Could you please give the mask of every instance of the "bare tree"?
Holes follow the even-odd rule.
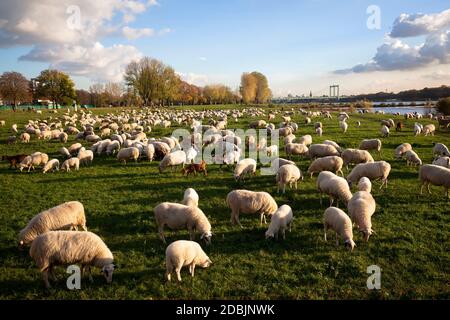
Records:
[[[3,99],[8,101],[12,104],[14,112],[16,109],[17,103],[25,101],[30,98],[30,86],[29,82],[21,73],[15,72],[4,72],[0,77],[0,93]]]

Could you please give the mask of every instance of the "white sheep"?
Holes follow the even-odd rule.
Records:
[[[385,125],[383,125],[380,130],[383,137],[388,137],[390,133],[390,132],[389,128]]]
[[[340,173],[343,177],[344,175],[342,171],[343,164],[343,160],[341,157],[335,156],[326,156],[328,157],[319,158],[315,159],[310,165],[307,172],[310,176],[312,178],[314,173],[319,173],[323,171],[329,171],[333,172],[337,174]]]
[[[186,165],[186,154],[183,150],[178,150],[173,152],[166,154],[161,162],[160,161],[159,168],[159,172],[162,173],[167,167],[171,167],[175,169],[179,165],[180,165],[184,168],[185,163]]]
[[[59,149],[59,153],[67,158],[70,158],[71,156],[71,155],[67,148],[63,147]]]
[[[286,186],[288,183],[291,189],[293,184],[295,185],[295,189],[297,189],[297,181],[302,178],[303,178],[302,174],[300,170],[296,165],[288,164],[279,168],[279,169],[276,175],[277,191],[279,193],[281,187],[283,191],[283,195],[285,192]]]
[[[190,206],[182,204],[166,202],[163,202],[155,207],[154,210],[155,218],[158,229],[158,233],[161,240],[166,243],[164,235],[164,227],[166,226],[173,230],[177,230],[187,228],[189,232],[191,241],[195,239],[195,231],[200,232],[200,239],[203,239],[208,245],[211,241],[212,234],[210,222],[201,209],[195,206]]]
[[[270,224],[265,234],[266,239],[270,238],[274,238],[278,241],[278,235],[281,233],[283,240],[285,239],[285,232],[287,228],[291,232],[293,220],[293,211],[289,205],[283,205],[278,208],[278,210],[272,215]]]
[[[434,124],[428,124],[423,127],[423,132],[426,137],[429,134],[431,134],[433,137],[435,132],[435,128]]]
[[[135,147],[130,147],[126,148],[120,149],[117,155],[118,162],[125,163],[128,161],[133,161],[137,162],[137,161],[139,157],[139,149]]]
[[[420,135],[423,129],[423,126],[419,123],[416,122],[414,126],[414,134],[415,136]]]
[[[437,186],[443,186],[445,191],[446,196],[449,197],[449,193],[448,191],[450,187],[450,169],[440,166],[431,164],[427,164],[420,167],[419,173],[419,177],[421,184],[420,194],[422,194],[423,188],[426,184],[428,191],[431,195],[430,184]]]
[[[334,207],[330,207],[325,210],[323,224],[324,222],[324,240],[327,241],[327,233],[328,229],[335,231],[336,235],[336,246],[340,245],[339,244],[339,237],[343,238],[345,247],[352,251],[356,245],[353,239],[352,223],[350,217],[342,210],[338,208]]]
[[[322,127],[317,127],[315,130],[317,135],[320,136],[322,136],[323,132],[323,131]]]
[[[374,162],[372,155],[366,150],[352,149],[348,149],[344,150],[341,155],[341,156],[343,160],[343,167],[344,165],[348,171],[348,165],[351,164],[356,164],[363,163]]]
[[[58,137],[61,143],[66,143],[68,140],[68,134],[64,132],[61,132]]]
[[[74,157],[64,161],[61,167],[61,170],[64,171],[69,172],[70,170],[70,168],[74,168],[77,172],[79,169],[80,161],[78,158]]]
[[[360,143],[359,148],[361,150],[365,150],[369,151],[372,150],[376,150],[378,153],[380,157],[381,155],[381,150],[382,144],[381,140],[377,139],[365,139]]]
[[[348,126],[347,122],[344,120],[345,121],[340,121],[339,124],[341,129],[343,133],[346,133],[347,132]]]
[[[433,155],[436,156],[445,156],[450,157],[450,152],[448,148],[445,144],[440,143],[436,143],[433,148]]]
[[[278,146],[276,145],[272,145],[270,146],[266,146],[265,149],[265,154],[270,157],[274,156],[278,156]]]
[[[285,145],[285,150],[286,154],[288,157],[288,159],[290,159],[292,155],[300,155],[298,156],[306,155],[308,152],[308,148],[305,144],[297,143],[289,143]]]
[[[355,166],[351,172],[347,177],[347,181],[349,182],[350,186],[358,181],[362,177],[366,177],[370,179],[370,180],[374,180],[381,179],[382,182],[380,188],[381,189],[384,184],[387,189],[388,177],[391,170],[391,165],[384,161],[377,161],[372,163],[362,163]]]
[[[106,154],[109,155],[114,154],[114,153],[119,151],[120,149],[120,142],[117,140],[113,140],[108,143],[106,149]]]
[[[320,194],[320,203],[322,206],[322,197],[323,193],[328,194],[330,201],[330,207],[336,198],[338,204],[340,199],[346,206],[352,195],[349,186],[347,182],[344,178],[340,177],[329,171],[322,171],[319,175],[316,182],[317,188]]]
[[[113,263],[114,258],[112,253],[100,237],[91,232],[65,231],[51,231],[41,235],[34,240],[30,249],[30,255],[42,273],[44,282],[46,287],[50,289],[49,274],[52,280],[56,280],[54,273],[54,266],[61,265],[65,265],[80,264],[84,273],[86,269],[90,279],[92,281],[90,266],[100,267],[108,284],[112,282],[112,275],[115,267]]]
[[[308,146],[312,144],[312,136],[310,135],[305,135],[303,136],[298,139],[298,143],[304,144],[304,145]]]
[[[198,207],[199,200],[199,196],[197,192],[192,188],[187,188],[184,193],[184,195],[182,203],[183,205],[192,206]]]
[[[412,150],[409,150],[404,153],[404,156],[407,162],[407,165],[422,165],[422,161],[418,155],[417,154],[417,153]]]
[[[153,144],[147,144],[149,145],[145,146],[144,151],[147,158],[150,162],[153,161],[155,153],[155,148]]]
[[[79,154],[78,153],[79,151],[82,147],[81,143],[74,143],[76,144],[72,144],[68,149],[69,153],[73,155]]]
[[[394,152],[395,158],[398,159],[402,158],[405,153],[406,152],[412,150],[412,148],[411,144],[407,143],[403,143],[396,148]]]
[[[53,230],[68,229],[75,229],[79,226],[84,230],[86,230],[86,219],[83,205],[77,201],[70,201],[72,202],[67,202],[43,211],[32,218],[25,228],[20,231],[19,238],[19,245],[24,246],[29,244],[39,235]]]
[[[326,144],[312,144],[309,148],[308,154],[309,154],[310,159],[314,159],[318,157],[335,156],[340,156],[339,152],[337,150],[334,146]]]
[[[436,159],[432,162],[432,164],[444,167],[450,169],[450,157],[446,156],[448,157],[440,157]]]
[[[84,164],[87,165],[92,164],[92,163],[94,156],[93,152],[90,150],[85,150],[85,148],[83,147],[79,149],[77,157],[79,160],[80,164]]]
[[[246,190],[241,189],[229,192],[226,199],[227,206],[232,210],[231,215],[231,224],[238,224],[242,228],[239,218],[240,213],[251,214],[260,213],[260,222],[262,226],[263,220],[266,224],[266,215],[270,216],[274,214],[278,208],[278,205],[270,194],[266,192],[257,192]]]
[[[372,188],[372,184],[370,180],[366,177],[361,177],[358,183],[358,190],[361,191],[365,191],[370,193]]]
[[[52,172],[57,171],[59,170],[59,166],[60,164],[58,159],[53,159],[49,161],[48,161],[43,168],[43,172],[44,174],[51,170]]]
[[[245,175],[255,175],[256,173],[257,164],[255,160],[250,158],[247,158],[240,160],[237,164],[234,170],[233,177],[238,181],[242,179],[244,179]]]
[[[330,140],[325,140],[324,139],[323,144],[331,145],[335,147],[337,151],[341,153],[342,152],[342,148],[334,141]]]
[[[194,277],[195,266],[199,266],[203,268],[209,267],[212,263],[210,259],[203,250],[198,243],[193,241],[179,240],[172,243],[167,247],[166,252],[166,271],[165,276],[168,281],[172,280],[171,279],[171,273],[175,272],[177,276],[177,280],[181,282],[181,270],[183,266],[189,266],[189,271],[192,277]]]
[[[29,143],[30,141],[31,135],[25,132],[20,135],[20,139],[22,143]]]
[[[362,233],[365,241],[368,241],[369,237],[375,232],[372,228],[371,216],[374,214],[376,207],[376,203],[370,192],[364,191],[358,191],[353,195],[348,204],[348,210],[352,221],[358,230],[358,231]]]

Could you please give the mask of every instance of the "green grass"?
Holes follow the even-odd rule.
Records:
[[[391,138],[383,138],[382,158],[392,165],[388,189],[378,190],[379,183],[375,183],[373,194],[378,207],[372,221],[377,234],[366,244],[355,231],[356,248],[353,253],[334,245],[334,241],[323,242],[322,218],[325,206],[321,208],[315,186],[316,177],[299,182],[299,190],[288,190],[285,195],[277,194],[273,176],[257,176],[239,184],[233,180],[231,169],[220,171],[217,165],[209,165],[209,175],[185,178],[179,173],[158,173],[157,162],[120,165],[114,157],[95,157],[92,167],[82,167],[79,172],[44,174],[38,171],[27,174],[8,169],[8,163],[0,162],[0,299],[303,299],[450,299],[450,206],[442,188],[432,187],[433,194],[419,196],[418,167],[406,167],[404,161],[393,160],[393,149],[402,142],[410,142],[425,164],[432,162],[432,142],[441,142],[450,145],[450,133],[440,131],[433,137],[414,137],[412,133],[413,120],[408,120],[402,133],[392,132]],[[45,290],[38,270],[26,251],[17,250],[17,234],[32,217],[43,210],[70,200],[82,201],[86,210],[88,228],[101,236],[112,251],[120,268],[115,271],[113,284],[107,285],[97,269],[94,274],[94,284],[83,278],[81,290],[70,291],[65,287],[66,271],[58,267],[59,280],[50,291]],[[182,270],[183,283],[166,283],[164,279],[164,246],[158,238],[152,209],[162,201],[181,201],[186,187],[193,187],[200,195],[200,207],[210,219],[214,234],[212,245],[204,248],[214,263],[209,269],[198,269],[194,279],[190,278],[186,269]],[[265,241],[264,234],[267,226],[260,227],[257,215],[245,215],[240,218],[245,230],[230,225],[230,212],[225,203],[227,193],[237,188],[271,192],[279,205],[289,204],[294,210],[294,228],[285,241]],[[333,120],[320,119],[324,125],[324,136],[320,138],[313,134],[313,127],[303,125],[303,116],[297,114],[292,118],[301,125],[296,135],[311,134],[315,143],[331,138],[344,147],[357,147],[362,139],[379,137],[379,120],[390,115],[351,115],[348,134],[342,135],[335,114]],[[0,120],[6,120],[6,127],[0,127],[0,154],[30,153],[36,151],[48,152],[50,158],[58,157],[59,142],[41,142],[33,138],[30,144],[5,145],[12,123],[18,123],[20,128],[30,119],[59,116],[45,111],[42,115],[20,112],[1,111]],[[368,290],[366,268],[374,263],[382,269],[381,290]],[[166,235],[168,242],[189,237],[186,231],[176,233],[168,231]],[[236,123],[229,121],[231,128],[246,128],[253,119],[245,118]],[[169,135],[172,129],[155,128],[150,137]],[[301,171],[306,171],[310,160],[296,158]],[[112,109],[100,109],[93,112],[104,115]],[[359,120],[362,124],[359,129],[354,124]],[[279,115],[274,123],[282,121]],[[71,135],[68,146],[74,141]]]

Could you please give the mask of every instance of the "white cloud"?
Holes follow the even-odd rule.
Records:
[[[360,73],[378,71],[407,70],[420,68],[435,64],[446,64],[450,63],[450,32],[444,28],[450,28],[450,10],[446,10],[441,13],[432,15],[421,15],[423,14],[409,15],[403,14],[397,18],[392,31],[386,42],[378,48],[376,54],[368,63],[356,65],[352,68],[334,71],[335,74]],[[421,35],[427,35],[425,40],[422,44],[415,46],[411,46],[398,38],[404,37],[418,36]]]
[[[181,78],[182,80],[195,85],[200,86],[204,86],[208,84],[209,80],[208,76],[207,75],[192,73],[191,72],[187,73],[177,72],[177,73]]]
[[[423,35],[425,35],[439,31],[446,28],[450,26],[450,9],[436,14],[424,14],[420,13],[416,14],[401,14],[394,22],[392,30],[389,36],[396,38],[413,37]]]
[[[199,60],[202,61],[207,61],[207,58],[205,57],[199,57]]]
[[[163,35],[171,30],[167,28],[157,31],[151,28],[134,29],[127,24],[134,20],[136,15],[144,12],[150,7],[158,5],[157,0],[42,0],[40,1],[0,1],[0,48],[10,47],[18,45],[32,46],[31,51],[20,57],[20,60],[47,62],[52,66],[73,75],[81,75],[95,81],[105,81],[109,80],[120,81],[126,64],[132,60],[140,58],[142,55],[135,46],[118,44],[108,47],[101,45],[101,39],[109,35],[121,35],[129,39],[136,39],[143,36]],[[69,21],[73,22],[74,14],[65,12],[69,6],[79,7],[80,28],[72,28]]]

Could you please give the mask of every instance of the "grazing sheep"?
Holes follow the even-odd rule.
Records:
[[[249,214],[260,213],[260,223],[266,223],[266,215],[270,216],[274,214],[278,208],[278,205],[270,194],[266,192],[257,192],[246,190],[241,189],[232,191],[227,195],[226,202],[228,206],[232,210],[231,215],[231,224],[238,224],[242,228],[239,218],[239,213]]]
[[[368,151],[372,150],[376,150],[381,158],[381,150],[382,144],[381,140],[377,139],[365,139],[360,143],[359,148],[361,150],[366,150]]]
[[[292,155],[300,155],[298,156],[306,155],[308,152],[308,148],[306,145],[299,143],[289,143],[285,145],[285,151],[288,157],[288,159],[290,159]]]
[[[324,217],[324,240],[327,241],[327,233],[328,229],[335,231],[336,235],[336,246],[340,245],[339,244],[339,237],[343,238],[345,247],[352,251],[356,245],[354,241],[353,242],[352,222],[349,216],[342,210],[338,208],[334,207],[330,207],[325,210]]]
[[[401,159],[406,152],[412,150],[412,148],[411,144],[407,143],[404,143],[400,145],[395,149],[395,158],[397,159]]]
[[[199,197],[199,196],[196,191],[192,188],[187,188],[184,193],[184,197],[182,203],[183,205],[192,206],[198,207]]]
[[[319,127],[315,129],[317,135],[322,136],[323,132],[323,131],[322,127]]]
[[[64,147],[63,147],[59,149],[59,153],[67,158],[70,158],[71,156],[71,155],[68,149]]]
[[[267,124],[265,120],[259,120],[255,121],[249,124],[249,128],[257,129],[260,128],[264,128],[268,125]]]
[[[68,149],[68,150],[71,155],[75,155],[78,154],[79,151],[82,147],[81,143],[74,143],[76,144],[72,144]]]
[[[380,190],[384,184],[387,189],[388,177],[391,169],[391,165],[384,161],[378,161],[371,163],[362,163],[355,166],[351,172],[347,177],[347,181],[349,182],[350,186],[358,181],[361,177],[366,177],[371,180],[381,179],[382,182],[380,188]]]
[[[77,201],[70,201],[72,202],[67,202],[41,212],[31,219],[25,228],[20,231],[19,238],[19,245],[24,246],[29,244],[39,235],[53,230],[70,229],[76,229],[78,225],[84,230],[86,230],[86,219],[83,205]]]
[[[343,177],[344,175],[342,171],[343,161],[341,157],[335,156],[326,156],[328,157],[318,158],[313,161],[309,167],[307,172],[310,176],[312,178],[314,173],[319,173],[323,171],[329,171],[333,172],[337,174],[340,173]]]
[[[417,154],[417,153],[412,150],[409,150],[404,153],[407,163],[407,165],[422,165],[422,161]]]
[[[341,156],[343,160],[343,164],[346,168],[348,171],[348,165],[351,164],[355,164],[373,162],[375,161],[369,152],[365,150],[353,149],[347,149],[342,152]]]
[[[325,140],[324,139],[323,144],[331,145],[336,148],[336,151],[337,149],[340,154],[342,152],[342,148],[335,142],[331,140]]]
[[[361,177],[358,183],[358,190],[361,191],[365,191],[370,193],[372,188],[372,184],[370,180],[366,177]]]
[[[175,230],[187,228],[189,232],[191,241],[195,239],[195,231],[197,231],[201,234],[200,239],[203,239],[208,245],[211,241],[212,236],[210,223],[208,219],[201,209],[195,206],[190,206],[182,204],[166,202],[163,202],[154,208],[155,219],[158,227],[158,233],[161,240],[166,243],[164,235],[164,227],[166,226],[171,229]]]
[[[17,164],[20,164],[24,159],[28,157],[28,155],[24,154],[17,154],[19,155],[7,156],[2,156],[1,159],[3,161],[5,160],[9,161],[10,164],[9,169],[14,168],[12,167],[17,168]]]
[[[348,210],[352,221],[358,230],[358,231],[362,233],[365,241],[368,241],[369,238],[374,232],[372,228],[371,216],[374,214],[376,208],[376,204],[374,199],[370,193],[366,191],[360,191],[355,193],[348,203]]]
[[[382,129],[380,130],[383,137],[389,137],[390,131],[388,127],[389,126],[384,125],[380,128]]]
[[[341,129],[343,133],[346,133],[348,128],[348,125],[346,121],[340,121],[339,124]]]
[[[444,167],[450,169],[450,157],[446,156],[448,157],[440,157],[435,160],[434,160],[432,164]]]
[[[309,154],[310,159],[314,159],[318,157],[335,156],[340,156],[339,152],[337,150],[334,146],[326,144],[312,144],[309,148],[308,154]]]
[[[250,158],[246,158],[239,161],[236,166],[233,175],[236,181],[238,181],[242,179],[244,179],[245,175],[256,175],[256,172],[257,164],[255,160]]]
[[[7,144],[10,145],[8,144],[12,144],[16,143],[17,139],[17,137],[15,136],[9,136],[7,139]]]
[[[298,140],[298,143],[303,144],[307,146],[311,145],[312,143],[312,136],[310,135],[303,135],[305,136],[301,136]]]
[[[356,124],[358,128],[361,126],[361,122],[359,121],[357,121]]]
[[[59,169],[59,164],[60,164],[58,159],[53,159],[49,161],[45,164],[43,170],[44,175],[45,173],[51,170],[52,172],[60,170]]]
[[[416,122],[414,126],[414,134],[415,136],[420,135],[423,130],[423,126],[419,123]]]
[[[426,137],[429,134],[431,134],[433,137],[435,132],[435,128],[434,124],[428,124],[423,127],[423,132]]]
[[[34,260],[36,264],[42,272],[44,282],[46,287],[50,289],[50,284],[48,280],[50,274],[52,280],[56,280],[54,273],[54,266],[63,265],[81,264],[83,272],[87,271],[92,282],[92,277],[90,271],[90,266],[95,266],[100,268],[104,274],[107,283],[111,283],[114,266],[113,262],[114,258],[111,252],[101,238],[92,232],[64,231],[51,231],[41,235],[34,240],[30,249],[30,255]]]
[[[22,143],[29,143],[30,141],[31,135],[25,132],[20,135],[20,139]]]
[[[292,134],[288,135],[288,136],[284,138],[284,142],[285,144],[292,143],[296,138],[297,137],[293,134]]]
[[[64,171],[69,172],[70,170],[70,168],[75,168],[76,171],[80,170],[79,169],[80,161],[78,158],[74,157],[64,161],[61,167],[61,170]]]
[[[436,143],[433,148],[433,155],[436,156],[436,155],[441,156],[445,156],[450,157],[450,152],[448,148],[445,144],[440,143]]]
[[[168,144],[167,143],[155,141],[156,142],[152,142],[152,146],[153,145],[155,150],[154,155],[154,159],[157,160],[162,160],[166,155],[170,153],[171,150]]]
[[[13,124],[11,127],[11,129],[12,133],[18,134],[16,133],[18,133],[17,124]]]
[[[126,148],[120,149],[117,155],[117,158],[119,162],[127,164],[126,163],[126,161],[133,161],[137,162],[137,161],[139,157],[139,149],[135,147],[130,147]]]
[[[151,162],[153,161],[155,153],[155,148],[153,144],[149,144],[144,148],[144,152],[148,160]]]
[[[193,241],[179,240],[172,243],[167,247],[166,252],[166,271],[165,276],[168,281],[172,280],[171,279],[171,273],[175,272],[177,276],[177,280],[181,282],[181,270],[183,266],[189,266],[189,271],[192,277],[194,277],[195,266],[198,265],[203,268],[209,267],[212,263],[210,259],[202,249],[199,244]]]
[[[297,166],[290,164],[280,167],[276,175],[277,191],[279,193],[281,186],[283,190],[283,194],[285,193],[286,185],[289,184],[290,188],[292,188],[292,184],[295,184],[295,189],[297,189],[297,181],[302,178],[303,178],[302,174],[300,170]]]
[[[319,175],[316,182],[317,188],[320,194],[320,203],[322,206],[322,197],[323,193],[328,194],[330,201],[330,207],[336,198],[338,204],[340,199],[346,206],[352,195],[349,186],[347,182],[344,178],[338,176],[331,172],[327,171],[322,171]]]
[[[47,164],[48,160],[48,155],[44,153],[39,152],[35,152],[28,157],[24,158],[20,164],[19,165],[19,169],[22,173],[23,168],[28,168],[28,172],[32,169],[34,170],[36,166],[40,166],[41,165],[45,166]]]
[[[184,169],[184,166],[186,162],[186,154],[185,152],[181,150],[177,150],[166,155],[160,163],[159,166],[159,172],[162,173],[167,167],[171,167],[175,169],[176,169],[176,166],[181,165]]]
[[[287,228],[291,233],[293,218],[293,213],[291,207],[287,205],[283,205],[272,215],[270,224],[268,229],[265,234],[266,239],[270,238],[274,238],[278,241],[278,235],[281,233],[283,240],[285,239],[285,232]]]
[[[430,184],[437,186],[443,186],[445,191],[446,196],[449,197],[449,193],[448,191],[450,187],[450,169],[440,166],[431,164],[426,164],[421,166],[419,172],[419,178],[421,182],[420,194],[422,194],[423,188],[426,184],[429,194],[431,195]]]
[[[68,140],[68,134],[64,132],[61,132],[58,137],[61,143],[66,143]]]
[[[107,155],[111,155],[120,150],[120,142],[116,140],[112,141],[110,141],[107,145],[106,149],[106,153]]]
[[[85,150],[84,146],[83,148],[79,149],[77,157],[79,160],[80,164],[88,165],[92,163],[94,156],[93,152],[90,150]]]
[[[279,155],[278,154],[278,146],[276,145],[272,145],[270,146],[266,146],[265,149],[265,154],[270,157],[275,156]]]

